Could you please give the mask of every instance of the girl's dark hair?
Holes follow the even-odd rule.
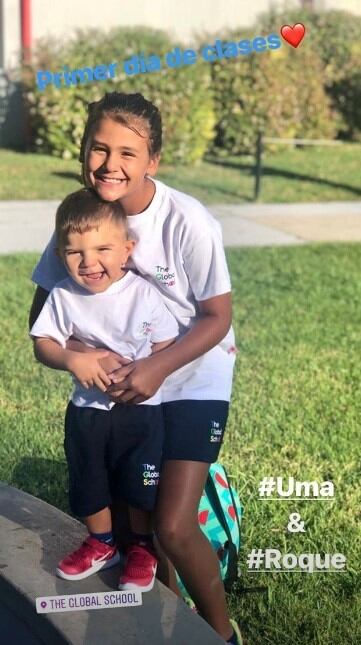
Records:
[[[96,227],[105,219],[109,218],[122,225],[126,236],[128,235],[127,224],[127,218],[120,201],[106,202],[101,199],[94,190],[88,188],[84,188],[68,195],[59,206],[56,213],[56,221],[55,228],[58,248],[63,248],[69,233],[82,233]]]
[[[135,132],[140,136],[142,136],[136,126],[145,126],[148,132],[149,142],[148,148],[150,156],[153,157],[160,153],[162,145],[162,129],[161,114],[157,107],[147,100],[139,93],[129,94],[117,92],[105,93],[103,98],[88,105],[88,117],[81,143],[79,159],[82,164],[86,163],[87,150],[86,150],[88,142],[100,120],[104,118],[110,118],[124,125]]]

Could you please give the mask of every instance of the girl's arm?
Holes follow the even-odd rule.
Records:
[[[91,355],[86,356],[81,353],[72,351],[63,347],[54,340],[50,338],[37,337],[33,339],[34,341],[34,354],[38,361],[51,368],[69,371],[76,377],[83,387],[87,388],[97,386],[101,391],[105,392],[107,386],[111,384],[111,381],[99,364],[98,360],[105,357],[108,353],[106,350],[94,350]]]
[[[37,286],[33,299],[29,315],[29,328],[30,330],[37,319],[42,309],[49,294],[49,292],[41,287]]]
[[[152,344],[151,353],[152,354],[162,351],[167,347],[174,343],[176,339],[174,338],[172,339]]]
[[[131,365],[123,367],[111,376],[114,383],[107,390],[113,401],[138,403],[147,399],[155,393],[167,376],[176,370],[201,356],[219,343],[225,336],[230,328],[232,315],[231,294],[227,293],[198,302],[200,316],[191,329],[182,337],[172,345],[160,352],[149,357],[135,361]]]

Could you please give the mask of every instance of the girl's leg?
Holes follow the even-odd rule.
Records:
[[[177,582],[176,573],[174,567],[172,563],[167,556],[162,548],[155,534],[155,538],[154,542],[158,560],[157,578],[174,593],[181,598],[181,593]]]
[[[181,576],[187,589],[204,619],[227,641],[232,635],[233,630],[228,617],[224,587],[220,575],[218,559],[209,542],[199,528],[198,517],[198,506],[205,484],[210,464],[195,461],[169,460],[164,463],[160,479],[156,516],[156,533],[162,547]]]

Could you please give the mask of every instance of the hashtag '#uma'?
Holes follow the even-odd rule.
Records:
[[[259,485],[259,493],[260,497],[267,496],[271,496],[272,492],[275,490],[276,486],[276,482],[274,477],[264,477],[261,481]]]

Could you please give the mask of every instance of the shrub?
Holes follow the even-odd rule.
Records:
[[[310,138],[333,137],[336,129],[331,113],[329,101],[323,89],[322,64],[316,55],[307,48],[295,50],[282,44],[281,49],[219,61],[212,64],[213,87],[217,120],[215,146],[213,151],[219,154],[231,153],[236,154],[253,151],[257,133],[260,129],[268,136],[290,138],[297,137]],[[231,32],[221,40],[238,41],[251,35]]]
[[[358,58],[355,62],[351,59],[345,70],[344,76],[333,84],[332,89],[334,103],[344,120],[343,135],[347,138],[357,141],[361,141],[361,66]]]
[[[118,28],[106,34],[97,30],[79,31],[72,40],[54,46],[50,41],[42,41],[37,48],[31,68],[24,70],[24,77],[33,133],[33,139],[36,150],[46,152],[66,158],[77,157],[86,116],[86,106],[88,102],[98,100],[108,91],[140,92],[159,107],[162,113],[165,143],[162,160],[167,163],[193,163],[201,159],[213,135],[215,120],[210,85],[210,69],[208,65],[194,65],[171,69],[162,64],[162,70],[129,76],[123,70],[122,62],[137,54],[154,55],[161,57],[176,46],[164,32],[145,28]],[[57,88],[52,85],[47,86],[44,92],[40,92],[35,84],[35,75],[37,70],[61,71],[65,63],[71,69],[118,62],[117,78],[75,86]]]
[[[339,132],[348,138],[360,139],[361,127],[361,121],[359,104],[360,96],[359,82],[361,71],[361,16],[357,16],[345,11],[333,10],[325,12],[320,12],[295,10],[287,11],[283,9],[282,12],[272,11],[260,16],[260,24],[265,33],[269,30],[279,31],[281,25],[286,23],[291,25],[301,21],[306,27],[306,37],[302,46],[306,46],[319,57],[322,63],[323,83],[333,105],[339,115]]]

